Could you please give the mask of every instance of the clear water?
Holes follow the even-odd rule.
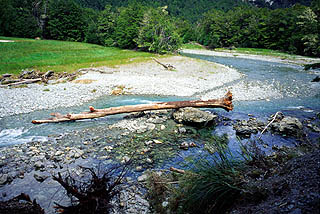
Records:
[[[218,57],[195,55],[186,55],[188,56],[220,63],[236,69],[245,75],[245,80],[250,82],[259,81],[260,83],[273,84],[282,94],[284,98],[258,101],[242,101],[234,102],[234,111],[226,113],[222,110],[214,110],[220,112],[234,119],[243,119],[247,117],[247,114],[252,114],[265,119],[272,114],[278,111],[282,111],[289,115],[293,115],[301,119],[312,117],[315,113],[320,111],[320,83],[311,83],[311,81],[317,74],[311,71],[304,71],[302,66],[254,60],[223,57]],[[94,101],[70,108],[62,108],[47,110],[37,111],[30,113],[11,116],[0,119],[0,147],[11,145],[24,143],[36,140],[39,141],[45,141],[51,135],[60,135],[72,130],[78,130],[92,127],[96,127],[102,124],[110,124],[122,119],[123,115],[116,115],[98,119],[56,124],[47,124],[35,125],[31,123],[32,120],[49,118],[50,112],[58,112],[64,114],[72,112],[79,112],[88,111],[88,106],[92,105],[96,108],[105,108],[115,106],[130,105],[155,102],[158,101],[168,101],[188,99],[193,99],[186,97],[137,96],[106,96]]]
[[[90,105],[98,109],[100,108],[104,108],[127,105],[144,104],[155,102],[180,100],[189,98],[183,98],[155,96],[105,96],[82,105],[69,108],[61,108],[37,111],[30,113],[11,116],[0,119],[0,147],[30,142],[33,141],[44,141],[48,139],[48,136],[58,136],[73,130],[79,130],[87,128],[96,127],[102,124],[112,124],[122,119],[124,115],[114,115],[102,118],[97,118],[97,119],[63,123],[39,124],[36,125],[31,123],[32,120],[50,118],[50,113],[54,112],[58,112],[62,114],[83,112],[88,111]]]

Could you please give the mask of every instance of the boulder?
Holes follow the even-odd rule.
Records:
[[[299,120],[298,118],[288,116],[284,116],[282,119],[277,121],[272,124],[271,125],[271,129],[274,131],[284,135],[299,137],[300,136],[303,134],[303,125]]]
[[[198,127],[202,127],[212,125],[218,116],[195,108],[189,107],[185,107],[187,108],[181,108],[174,112],[173,113],[173,117],[176,122],[181,123],[187,125]]]
[[[255,134],[259,132],[260,131],[262,131],[265,126],[265,125],[263,122],[255,120],[257,119],[255,118],[249,118],[249,120],[248,121],[244,120],[239,121],[235,124],[233,126],[236,132],[236,134],[243,138],[248,138],[252,135],[250,134]]]
[[[314,78],[311,82],[320,82],[320,76],[318,76]]]
[[[6,174],[0,174],[0,186],[6,184],[8,181],[8,175]]]
[[[34,178],[39,182],[43,182],[45,180],[50,176],[44,173],[39,172],[35,172],[34,174]]]

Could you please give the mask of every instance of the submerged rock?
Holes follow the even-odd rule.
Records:
[[[8,175],[6,174],[0,174],[0,186],[6,184],[8,181]]]
[[[43,182],[45,180],[49,177],[46,173],[36,172],[34,174],[34,178],[39,182]]]
[[[176,111],[173,113],[173,117],[176,122],[181,123],[187,125],[193,126],[200,127],[208,126],[213,124],[215,120],[218,116],[195,108],[189,107],[185,107],[187,108],[181,108]]]
[[[320,82],[320,76],[318,76],[314,78],[311,82]]]
[[[275,132],[277,132],[283,135],[286,135],[298,137],[303,135],[303,125],[299,120],[298,118],[288,116],[280,115],[282,116],[278,118],[277,117],[275,122],[271,124],[271,129]]]
[[[260,131],[262,131],[265,126],[265,125],[263,122],[255,120],[257,119],[255,118],[249,118],[249,120],[247,121],[245,120],[239,121],[233,126],[236,132],[236,134],[240,136],[246,138],[248,138],[252,135],[250,134],[255,134],[259,132]]]

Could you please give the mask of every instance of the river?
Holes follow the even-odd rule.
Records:
[[[34,165],[39,161],[45,165],[42,169],[58,170],[66,167],[70,169],[79,164],[92,167],[100,165],[93,157],[95,152],[100,152],[105,149],[105,145],[117,147],[112,142],[117,136],[111,140],[104,138],[100,140],[95,138],[95,130],[122,121],[124,115],[115,115],[102,118],[66,123],[33,125],[31,120],[47,118],[51,112],[59,112],[63,114],[71,112],[78,112],[87,111],[89,105],[99,108],[147,103],[158,101],[167,101],[192,99],[192,97],[135,96],[134,96],[130,95],[122,96],[103,96],[98,99],[79,106],[38,111],[6,117],[0,119],[0,149],[5,150],[12,149],[10,153],[3,152],[4,157],[0,156],[0,166],[2,161],[7,161],[8,166],[0,169],[5,173],[14,178],[18,177],[23,179],[14,179],[10,184],[0,187],[1,200],[6,200],[20,194],[22,190],[37,200],[47,213],[54,213],[52,199],[63,201],[67,198],[59,185],[50,178],[41,183],[37,182],[34,178]],[[312,119],[320,110],[320,96],[319,83],[312,83],[311,80],[315,78],[319,71],[304,71],[302,66],[247,59],[193,55],[187,55],[191,57],[198,58],[223,64],[236,69],[246,76],[241,79],[219,88],[213,88],[207,91],[214,94],[216,91],[235,88],[240,84],[245,84],[249,86],[270,85],[270,90],[275,90],[274,96],[262,97],[256,96],[253,91],[248,96],[256,99],[234,99],[234,109],[231,113],[216,109],[208,111],[218,112],[220,116],[229,117],[231,121],[248,119],[252,115],[265,122],[274,113],[281,111],[286,115],[297,117],[302,121]],[[161,158],[156,157],[162,152],[169,153],[168,147],[160,147],[158,151],[153,146],[154,153],[153,157],[156,164],[143,162],[145,168],[167,169],[171,166],[179,166],[190,156],[195,155],[202,156],[204,149],[179,150],[179,146],[175,145],[178,154],[164,160],[164,162],[158,163]],[[64,160],[53,161],[56,155],[50,155],[59,152],[67,152],[75,148],[82,149],[84,146],[93,156],[89,158],[79,158],[70,164],[63,165]],[[221,124],[216,127],[213,133],[217,135],[227,134],[229,141],[229,147],[234,151],[239,150],[239,142],[231,123],[227,125]],[[275,144],[280,145],[295,145],[296,139],[266,133],[262,136],[262,140],[269,149]],[[259,133],[241,141],[247,142],[258,138]],[[309,138],[319,138],[319,133],[310,132]],[[132,172],[130,176],[137,178],[142,172]],[[53,140],[64,136],[69,136],[62,142]],[[99,131],[100,136],[106,135],[107,128]],[[139,149],[146,147],[143,140]],[[37,148],[41,154],[46,152],[46,156],[38,155]],[[125,151],[129,144],[124,143],[123,147]],[[22,145],[16,149],[13,145]],[[111,160],[106,160],[105,164],[109,164]],[[137,140],[134,144],[140,144]],[[123,150],[119,150],[119,155]]]
[[[271,90],[275,92],[273,97],[255,97],[254,100],[234,100],[234,111],[226,114],[233,119],[245,119],[247,114],[252,114],[263,119],[278,111],[303,119],[314,116],[315,112],[320,112],[320,84],[310,82],[318,75],[317,71],[304,71],[302,66],[280,63],[269,62],[265,61],[230,57],[218,57],[197,55],[185,54],[187,56],[219,63],[232,67],[245,74],[244,78],[227,84],[221,87],[210,89],[213,94],[218,90],[225,90],[225,88],[231,88],[240,83],[250,86],[269,85]],[[97,108],[105,108],[115,106],[148,103],[159,101],[168,101],[188,99],[193,99],[190,97],[184,97],[138,96],[130,96],[105,96],[82,105],[69,108],[64,108],[36,111],[31,113],[5,117],[0,120],[0,147],[25,143],[33,141],[46,141],[50,135],[58,135],[73,130],[79,130],[90,127],[97,127],[102,124],[106,123],[111,124],[122,119],[122,115],[110,116],[106,118],[72,123],[35,125],[31,124],[32,119],[38,119],[47,118],[51,112],[58,112],[63,113],[87,111],[89,105],[91,105]],[[255,96],[254,92],[247,96]],[[220,114],[225,114],[222,110]],[[266,94],[271,94],[267,91]]]

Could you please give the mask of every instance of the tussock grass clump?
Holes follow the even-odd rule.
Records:
[[[206,159],[201,159],[196,163],[194,168],[180,178],[180,187],[181,189],[179,194],[180,204],[177,208],[177,213],[182,213],[186,212],[191,213],[224,213],[234,202],[240,195],[242,190],[241,186],[242,182],[241,175],[243,167],[242,163],[234,158],[227,149],[225,150],[219,150],[212,158]]]
[[[241,193],[246,191],[242,188],[243,180],[244,164],[243,160],[235,158],[227,146],[225,137],[219,138],[216,136],[214,142],[208,142],[210,155],[201,157],[196,157],[189,162],[189,170],[186,170],[181,174],[175,172],[158,174],[152,173],[149,177],[148,185],[149,193],[149,198],[154,208],[157,213],[225,213],[239,198]]]

